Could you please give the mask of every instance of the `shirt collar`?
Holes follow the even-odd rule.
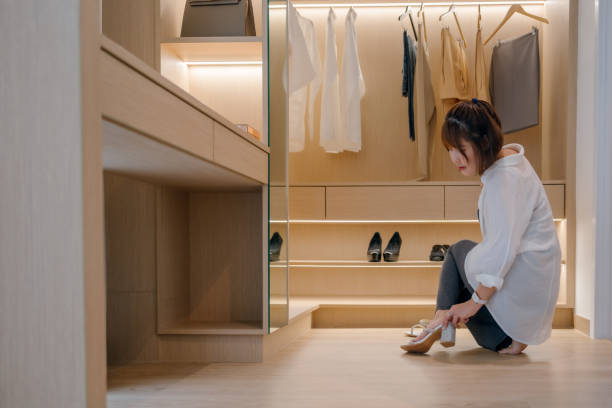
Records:
[[[515,150],[518,154],[512,154],[498,159],[490,166],[484,171],[481,177],[481,181],[484,183],[485,176],[490,173],[491,170],[498,167],[514,166],[518,164],[523,161],[524,155],[524,148],[521,144],[517,143],[512,143],[501,146],[503,150],[505,148]]]

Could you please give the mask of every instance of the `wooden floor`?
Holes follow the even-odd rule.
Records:
[[[457,346],[446,349],[437,344],[425,355],[406,354],[398,347],[407,339],[398,329],[314,329],[291,344],[270,361],[259,364],[148,364],[109,368],[108,407],[126,408],[177,407],[183,408],[212,407],[457,407],[612,407],[612,342],[605,340],[593,340],[575,330],[554,330],[551,338],[544,345],[531,346],[520,356],[501,355],[479,347],[466,329],[457,329]]]

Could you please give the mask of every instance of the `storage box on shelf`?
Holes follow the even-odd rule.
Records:
[[[440,270],[442,263],[429,261],[432,244],[452,244],[462,239],[481,241],[481,233],[477,218],[477,202],[481,186],[462,182],[421,182],[396,185],[314,185],[289,187],[290,250],[289,269],[290,316],[298,315],[308,308],[312,309],[312,323],[314,327],[404,327],[433,314]],[[381,234],[383,251],[393,232],[398,231],[402,239],[399,262],[367,262],[366,251],[369,240],[376,230]],[[564,181],[551,181],[544,184],[553,213],[565,260]],[[555,327],[571,327],[572,309],[567,303],[567,277],[563,266],[558,308],[555,318]],[[276,274],[281,275],[281,268],[272,263],[270,270],[272,283]],[[274,195],[284,194],[284,187],[273,187],[270,191],[272,204]],[[272,295],[279,290],[272,285],[269,290]]]

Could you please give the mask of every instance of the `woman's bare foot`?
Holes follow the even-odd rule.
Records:
[[[434,317],[430,322],[427,327],[427,328],[432,329],[440,324],[441,324],[449,310],[437,310]],[[423,330],[416,338],[410,340],[410,342],[417,342],[422,339],[428,334],[427,331]]]
[[[510,354],[514,355],[521,354],[523,350],[527,347],[527,344],[524,344],[517,341],[513,340],[510,346],[507,347],[498,351],[501,354]]]

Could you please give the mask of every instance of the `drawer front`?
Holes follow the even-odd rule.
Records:
[[[452,220],[478,220],[478,200],[481,190],[481,186],[445,186],[445,219]]]
[[[289,187],[289,209],[290,219],[305,220],[320,220],[325,219],[325,187],[298,187]]]
[[[328,219],[373,219],[396,220],[411,220],[444,219],[444,186],[360,186],[358,187],[327,187],[326,194],[326,213]]]
[[[100,52],[100,103],[103,116],[129,128],[200,157],[208,160],[212,159],[213,141],[213,120],[169,92],[111,56],[105,52]]]
[[[544,185],[545,190],[553,213],[553,218],[565,218],[565,185]]]
[[[287,214],[286,195],[285,193],[286,187],[278,186],[269,186],[270,196],[269,202],[270,216],[270,220],[287,220]]]
[[[268,154],[215,121],[214,126],[214,143],[213,158],[216,163],[254,179],[264,184],[268,184]]]

